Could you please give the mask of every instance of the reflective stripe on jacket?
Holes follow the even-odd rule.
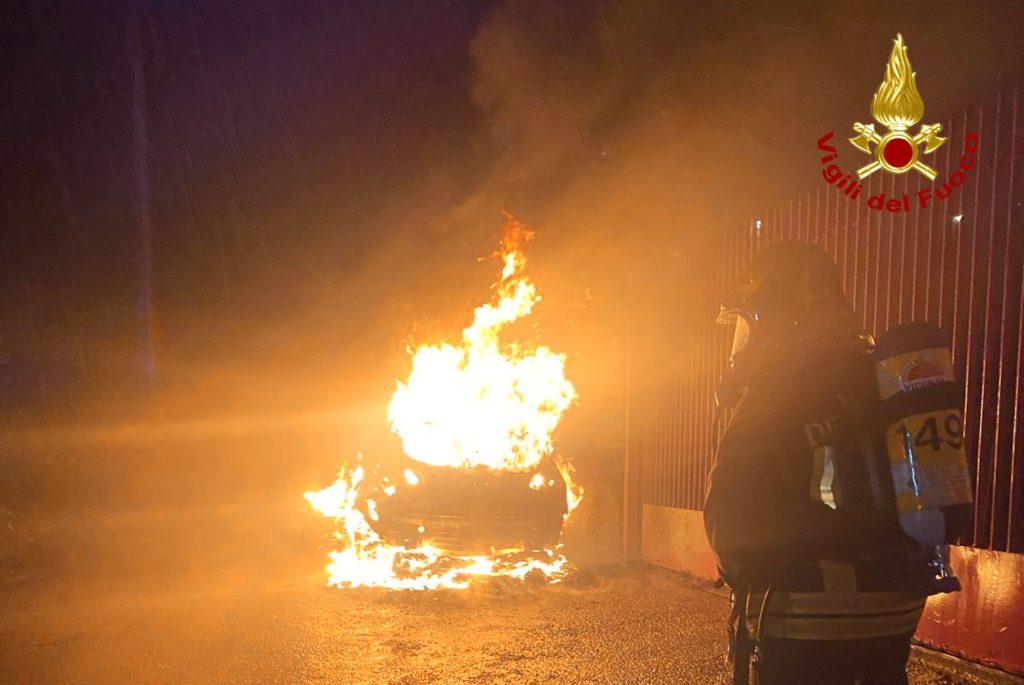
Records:
[[[765,624],[760,633],[761,637],[801,640],[829,640],[866,639],[884,636],[906,634],[914,631],[923,612],[926,599],[903,592],[877,592],[842,595],[826,593],[779,593],[773,593],[766,611]],[[748,606],[748,629],[756,634],[759,613],[764,594],[752,593]]]
[[[760,637],[806,640],[831,640],[864,639],[911,633],[915,630],[923,611],[926,600],[923,596],[904,591],[858,592],[853,567],[845,563],[823,559],[819,561],[825,588],[824,592],[771,592]],[[750,592],[746,613],[748,629],[752,635],[757,635],[759,617],[766,593],[761,590]]]

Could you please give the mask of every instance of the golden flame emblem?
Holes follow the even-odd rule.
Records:
[[[916,74],[913,70],[901,35],[897,34],[886,68],[884,79],[872,99],[871,112],[874,119],[889,130],[883,134],[876,133],[874,124],[855,123],[853,129],[858,135],[849,140],[854,147],[875,157],[874,161],[860,168],[857,173],[861,180],[881,168],[898,175],[915,169],[931,180],[935,179],[937,171],[919,159],[922,154],[931,154],[947,140],[939,136],[941,124],[923,124],[916,135],[910,135],[908,129],[920,121],[924,113],[924,104],[916,85]]]

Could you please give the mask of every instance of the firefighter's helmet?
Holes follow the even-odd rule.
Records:
[[[789,241],[770,245],[756,254],[749,264],[741,270],[738,281],[730,297],[722,306],[719,316],[719,323],[735,324],[735,328],[730,364],[732,371],[742,366],[750,366],[750,357],[764,360],[785,352],[785,348],[795,349],[804,341],[817,339],[841,329],[844,335],[852,322],[852,310],[844,295],[840,273],[831,257],[820,247],[801,241]],[[727,406],[734,404],[750,377],[748,370],[728,374],[719,390],[719,404]]]

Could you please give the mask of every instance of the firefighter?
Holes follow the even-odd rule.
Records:
[[[823,250],[802,242],[775,243],[757,254],[742,274],[735,303],[723,309],[723,318],[736,324],[730,367],[718,390],[719,405],[737,410],[718,448],[704,509],[705,528],[723,578],[735,592],[731,635],[737,682],[746,682],[749,655],[758,685],[894,685],[907,683],[906,668],[911,639],[932,588],[931,549],[901,533],[890,510],[842,505],[840,497],[854,502],[858,486],[848,468],[840,489],[837,472],[841,463],[867,463],[874,445],[870,415],[879,398],[870,336],[861,332],[858,319],[845,297],[836,265]]]

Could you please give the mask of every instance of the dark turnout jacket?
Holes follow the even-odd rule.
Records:
[[[863,461],[868,418],[876,391],[873,363],[867,349],[861,345],[806,351],[773,368],[774,375],[751,387],[719,445],[704,508],[705,529],[726,580],[735,588],[750,589],[754,598],[770,584],[774,592],[766,625],[775,636],[805,639],[857,638],[908,632],[915,626],[925,599],[917,582],[926,569],[921,548],[899,534],[890,516],[849,505],[861,497],[851,469]],[[821,486],[835,476],[836,492]],[[830,470],[845,462],[846,470],[835,475]],[[859,618],[852,623],[842,618],[852,613]],[[848,481],[838,482],[844,472]]]

